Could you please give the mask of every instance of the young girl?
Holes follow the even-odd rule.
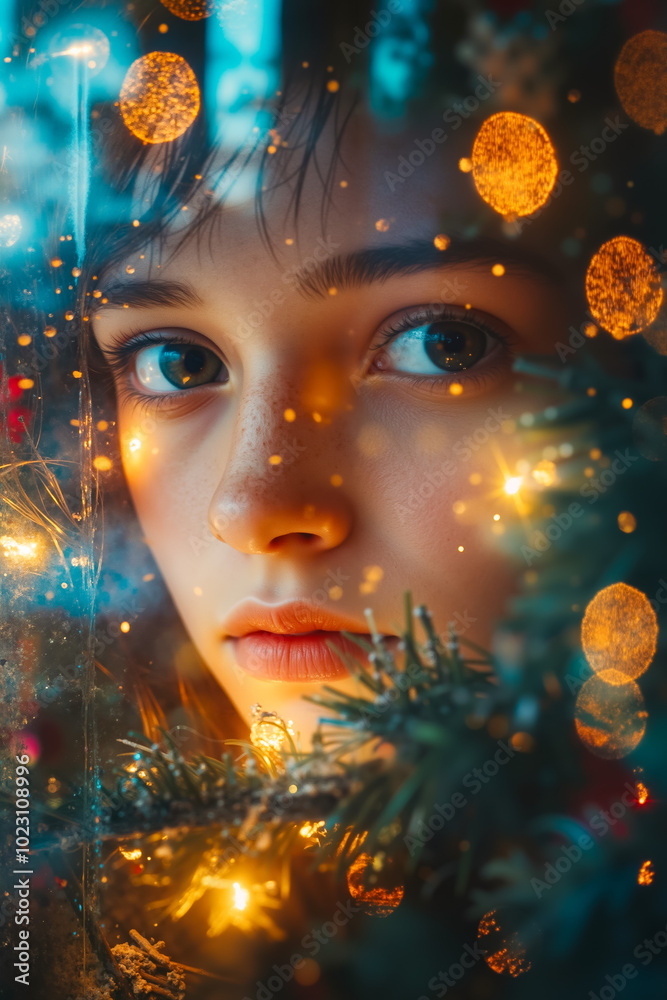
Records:
[[[515,87],[504,102],[504,80],[473,75],[463,105],[454,99],[438,37],[428,34],[426,11],[389,12],[367,66],[362,54],[343,60],[344,40],[369,14],[355,6],[352,20],[328,8],[308,15],[302,34],[286,39],[276,118],[261,133],[248,111],[237,115],[248,128],[236,153],[225,140],[227,120],[210,150],[194,134],[140,150],[141,163],[125,182],[125,241],[107,262],[94,245],[86,288],[93,337],[114,377],[123,468],[146,539],[198,651],[247,723],[256,702],[290,720],[307,746],[320,712],[302,699],[324,681],[351,694],[359,687],[329,643],[349,654],[360,651],[341,631],[368,638],[367,606],[390,646],[396,647],[405,589],[430,608],[442,630],[450,620],[469,638],[486,645],[515,585],[517,569],[498,546],[499,531],[517,515],[522,452],[513,432],[526,408],[526,380],[511,372],[517,353],[551,354],[571,323],[581,325],[582,301],[564,279],[554,214],[567,215],[569,194],[522,233],[482,200],[467,169],[474,137],[486,119],[504,108],[521,106]],[[373,110],[373,93],[395,82],[395,66],[384,70],[372,60],[382,45],[398,45],[405,32],[421,61],[438,60],[431,71],[417,70],[390,117]],[[171,179],[177,169],[181,193],[171,212],[158,201]]]
[[[270,958],[278,975],[259,980],[250,936],[204,938],[199,910],[181,923],[168,947],[225,976],[237,965],[248,996],[405,996],[441,996],[466,973],[463,997],[501,996],[501,972],[518,981],[515,997],[535,993],[512,935],[479,950],[479,941],[500,931],[484,885],[508,880],[507,907],[537,907],[532,870],[550,887],[534,832],[557,827],[548,849],[579,832],[575,814],[613,801],[577,742],[569,700],[566,730],[556,709],[585,682],[572,676],[585,606],[598,589],[626,577],[648,595],[662,544],[634,545],[635,512],[614,508],[611,533],[585,536],[626,469],[609,473],[610,427],[585,425],[597,389],[569,372],[570,361],[598,356],[621,381],[637,359],[611,336],[654,330],[659,277],[611,268],[591,281],[591,262],[605,242],[624,235],[654,261],[661,256],[663,168],[655,151],[663,121],[621,113],[612,70],[624,41],[645,28],[631,4],[514,11],[514,5],[395,0],[380,9],[361,2],[212,3],[207,0],[144,0],[113,18],[106,3],[86,6],[86,25],[54,24],[54,42],[30,41],[37,53],[48,50],[62,106],[75,85],[73,142],[57,192],[70,211],[50,214],[44,240],[54,287],[36,343],[73,323],[83,349],[69,381],[81,379],[80,436],[85,489],[77,523],[98,524],[87,473],[96,470],[110,517],[99,592],[135,593],[136,602],[118,630],[136,644],[122,678],[129,683],[138,663],[154,694],[139,705],[147,736],[159,740],[158,722],[181,734],[180,707],[170,715],[169,681],[184,662],[209,691],[194,714],[215,719],[215,732],[193,724],[208,753],[221,755],[225,738],[247,733],[260,707],[279,714],[306,751],[325,711],[307,698],[328,688],[344,699],[365,693],[349,658],[375,669],[363,645],[376,631],[401,665],[405,591],[428,608],[445,645],[457,637],[497,652],[498,681],[524,684],[526,696],[484,718],[461,686],[451,696],[459,715],[429,721],[392,771],[401,792],[427,789],[433,809],[416,818],[427,848],[414,865],[400,810],[389,817],[369,782],[369,814],[380,849],[363,863],[386,874],[400,855],[430,902],[428,915],[410,886],[386,937],[340,908],[324,876],[308,874],[283,915],[300,931],[319,912],[325,923]],[[99,844],[88,854],[88,896],[116,862],[155,890],[167,886],[177,916],[230,875],[221,846],[172,833],[183,803],[165,796],[169,833],[130,838],[97,866]],[[582,994],[598,989],[618,942],[601,919],[586,939],[571,913],[621,909],[649,852],[641,853],[603,899],[586,885],[569,910],[561,903],[562,858],[553,855],[559,888],[540,925],[552,950],[540,993],[562,996],[558,972],[567,931],[577,942]],[[91,781],[95,716],[108,743],[128,736],[111,704],[124,684],[107,684],[95,707],[89,673],[84,716],[84,780]],[[168,598],[142,562],[145,542],[202,663],[181,645]],[[217,933],[246,906],[248,890],[234,880],[235,902],[212,916]],[[94,669],[105,671],[118,648],[97,630]],[[623,420],[638,400],[617,392],[611,374],[608,396]],[[140,528],[123,505],[123,484],[112,476],[118,454]],[[236,992],[204,978],[201,998],[241,997]],[[643,371],[647,395],[662,396],[658,364]],[[561,486],[566,514],[544,501],[544,488]],[[275,906],[276,880],[263,872],[259,894]],[[68,83],[54,66],[67,58],[82,62]],[[254,840],[251,864],[274,846],[269,835]],[[554,369],[570,387],[566,406],[557,382],[536,377]],[[177,861],[195,868],[191,887],[177,882]],[[366,775],[382,775],[378,740]],[[116,898],[102,915],[107,924],[127,900]],[[349,895],[363,900],[367,885],[348,880]],[[252,826],[253,810],[235,824],[239,838]],[[577,449],[584,430],[597,435],[594,448]],[[492,749],[470,749],[476,727]],[[49,370],[72,368],[64,348]],[[579,519],[592,490],[598,509]],[[600,962],[587,942],[604,938]],[[643,933],[651,908],[639,900]],[[627,720],[613,717],[610,726],[625,734]],[[515,625],[514,645],[497,625]],[[293,825],[294,841],[313,833]]]

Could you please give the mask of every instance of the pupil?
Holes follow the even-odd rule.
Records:
[[[187,372],[192,375],[198,374],[202,371],[205,362],[203,352],[195,349],[187,349],[183,358],[183,364]]]
[[[486,337],[483,332],[470,325],[462,323],[438,322],[429,325],[427,337],[424,345],[426,353],[432,362],[447,371],[462,371],[472,366],[484,355],[486,347]]]

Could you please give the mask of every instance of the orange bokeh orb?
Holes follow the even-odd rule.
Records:
[[[614,74],[615,89],[624,110],[632,120],[642,127],[653,130],[657,135],[662,134],[667,126],[667,33],[647,29],[630,38],[623,47],[615,65]]]
[[[592,316],[617,340],[639,332],[652,323],[658,315],[663,299],[663,291],[658,270],[653,260],[641,243],[630,237],[618,236],[604,243],[593,257],[587,271],[585,285],[587,299]]]
[[[488,912],[481,918],[478,928],[478,939],[485,952],[485,962],[490,969],[500,975],[508,975],[515,978],[530,970],[532,963],[526,957],[526,948],[520,940],[517,932],[504,932],[499,923],[497,914],[494,910]]]
[[[163,6],[173,14],[185,20],[194,21],[203,19],[211,15],[215,7],[215,0],[161,0]]]
[[[545,203],[554,186],[558,170],[558,164],[553,146],[545,129],[535,120],[525,115],[513,112],[499,112],[485,120],[475,138],[472,154],[472,170],[474,183],[480,196],[500,214],[510,219],[531,214]]]
[[[200,90],[194,73],[188,63],[178,54],[156,51],[139,58],[130,66],[123,83],[120,96],[120,107],[124,122],[130,131],[144,142],[154,144],[169,142],[179,137],[192,125],[200,110]]]
[[[578,736],[590,752],[603,759],[620,759],[630,753],[640,742],[644,735],[648,715],[642,694],[637,684],[621,672],[610,669],[590,677],[581,688],[575,704],[575,725]]]
[[[368,853],[361,853],[351,864],[347,873],[347,882],[350,895],[362,908],[366,914],[379,917],[389,916],[401,902],[404,894],[404,885],[395,883],[391,863],[386,861],[382,865]]]
[[[582,622],[581,631],[582,646],[588,663],[596,673],[610,670],[619,672],[623,680],[633,679],[641,675],[648,667],[655,653],[658,633],[657,617],[647,597],[640,591],[623,583],[616,583],[601,590],[588,605]]]

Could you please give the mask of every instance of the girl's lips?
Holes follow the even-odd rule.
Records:
[[[327,642],[332,642],[343,652],[351,655],[364,664],[368,662],[366,653],[360,646],[343,636],[340,631],[317,630],[304,634],[278,634],[267,631],[255,631],[239,637],[230,637],[238,664],[249,674],[258,679],[275,681],[312,682],[349,677],[349,671],[340,658],[328,648]],[[359,633],[360,637],[370,642],[370,635]]]

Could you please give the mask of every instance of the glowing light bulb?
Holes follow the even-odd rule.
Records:
[[[519,476],[515,477],[511,477],[505,481],[504,488],[505,492],[509,495],[515,495],[519,491],[522,481],[522,477]]]
[[[246,908],[249,898],[249,891],[241,887],[240,883],[237,882],[233,883],[234,895],[234,909],[243,910]]]

